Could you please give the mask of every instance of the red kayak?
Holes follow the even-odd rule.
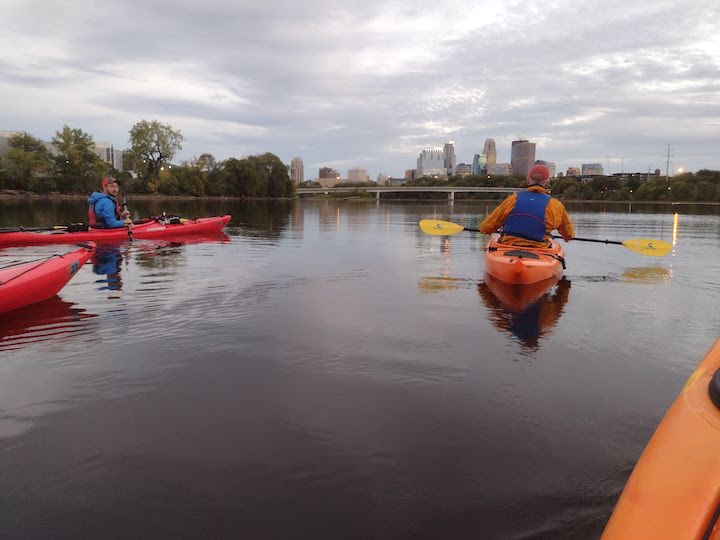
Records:
[[[71,232],[67,230],[23,230],[19,228],[8,231],[0,231],[0,246],[15,246],[43,244],[73,243],[91,241],[98,243],[111,242],[121,242],[126,240],[137,239],[171,238],[177,236],[183,236],[219,232],[231,219],[230,215],[191,219],[176,219],[171,222],[164,222],[159,219],[149,219],[129,227],[124,227],[113,229],[91,229]]]
[[[14,265],[0,269],[0,314],[53,297],[57,294],[95,252],[95,245],[91,242],[74,251],[61,255],[54,255],[40,260]]]

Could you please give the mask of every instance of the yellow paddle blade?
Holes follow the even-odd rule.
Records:
[[[630,250],[644,255],[661,257],[667,254],[672,248],[671,244],[665,241],[654,239],[637,238],[633,239],[629,239],[622,242],[623,245]]]
[[[460,225],[447,221],[424,219],[419,222],[419,226],[424,233],[432,235],[453,235],[463,231],[464,227]]]

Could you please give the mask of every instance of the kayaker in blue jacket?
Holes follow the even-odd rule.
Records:
[[[90,228],[117,228],[126,226],[132,224],[129,211],[120,209],[117,200],[117,196],[119,192],[119,182],[113,177],[107,177],[102,180],[102,192],[93,192],[88,199],[89,208],[88,211]]]

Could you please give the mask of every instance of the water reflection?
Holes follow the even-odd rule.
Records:
[[[425,276],[420,278],[418,285],[422,293],[430,293],[445,290],[456,290],[469,287],[467,286],[475,281],[464,278],[456,278],[448,276]]]
[[[478,291],[489,311],[489,319],[496,328],[512,334],[523,347],[534,350],[538,349],[540,339],[548,334],[558,321],[562,314],[569,297],[571,282],[563,277],[559,281],[555,278],[529,285],[515,285],[504,283],[485,273],[485,282],[478,284]]]
[[[21,349],[29,345],[47,341],[54,344],[65,339],[69,339],[72,335],[89,331],[83,321],[94,318],[95,314],[87,313],[85,309],[76,307],[75,303],[65,301],[57,296],[50,299],[12,311],[11,316],[0,316],[0,351],[11,351]]]
[[[654,284],[668,284],[672,274],[671,269],[660,266],[649,266],[647,267],[634,267],[626,269],[622,276],[622,280],[630,282]]]
[[[119,246],[103,246],[98,247],[92,259],[92,268],[94,273],[100,275],[105,275],[106,279],[97,280],[96,283],[103,284],[98,290],[103,290],[118,291],[122,289],[122,282],[120,274],[123,257]]]

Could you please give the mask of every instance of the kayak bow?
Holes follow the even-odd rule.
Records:
[[[638,461],[619,499],[602,537],[606,540],[645,538],[657,540],[686,539],[720,539],[720,431],[720,339],[718,339],[689,379],[657,428]]]
[[[0,314],[53,297],[57,294],[95,252],[95,244],[88,243],[75,251],[61,255],[56,255],[37,261],[14,265],[0,270]]]

